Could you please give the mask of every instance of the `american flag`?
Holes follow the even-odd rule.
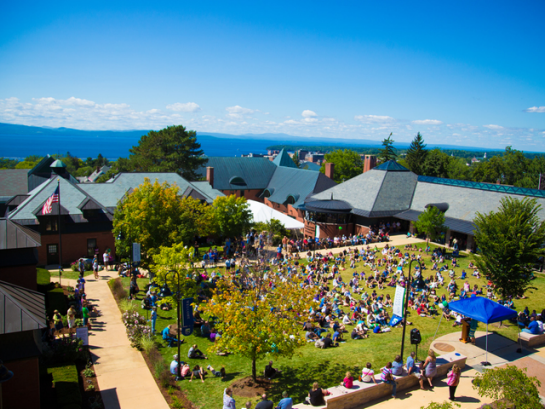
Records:
[[[43,206],[42,211],[42,215],[50,214],[52,211],[52,204],[55,203],[59,203],[59,187],[57,187],[53,194],[49,197]]]

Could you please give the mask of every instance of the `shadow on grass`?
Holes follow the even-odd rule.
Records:
[[[312,387],[313,383],[317,382],[321,385],[336,385],[341,383],[345,376],[347,371],[350,371],[353,377],[357,378],[362,369],[358,366],[349,366],[329,361],[322,361],[324,362],[314,364],[310,363],[306,363],[303,367],[298,368],[286,367],[282,367],[282,375],[274,381],[268,393],[273,402],[281,399],[283,391],[287,391],[295,402],[302,402]]]

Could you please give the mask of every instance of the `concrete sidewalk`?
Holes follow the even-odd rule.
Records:
[[[106,281],[117,276],[117,271],[100,271],[100,280],[96,281],[93,275],[85,276],[87,298],[100,312],[99,318],[91,318],[92,331],[90,331],[89,340],[90,350],[105,409],[117,409],[121,408],[140,409],[170,409],[159,389],[140,352],[131,346],[126,334],[120,311]],[[63,279],[63,284],[74,286],[76,281]],[[50,281],[59,281],[54,278]]]

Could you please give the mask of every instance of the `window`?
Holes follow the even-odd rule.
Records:
[[[58,246],[57,244],[49,244],[47,248],[49,256],[50,255],[55,255],[57,254],[57,250]]]
[[[45,227],[46,231],[50,232],[54,232],[58,231],[58,218],[56,217],[48,217],[46,220]]]
[[[87,256],[91,258],[93,258],[95,254],[95,248],[97,248],[97,240],[95,239],[87,239]]]

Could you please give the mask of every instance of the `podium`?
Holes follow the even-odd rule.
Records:
[[[460,340],[463,343],[470,343],[471,341],[471,339],[469,337],[470,325],[467,319],[463,319],[462,322],[462,334]]]

